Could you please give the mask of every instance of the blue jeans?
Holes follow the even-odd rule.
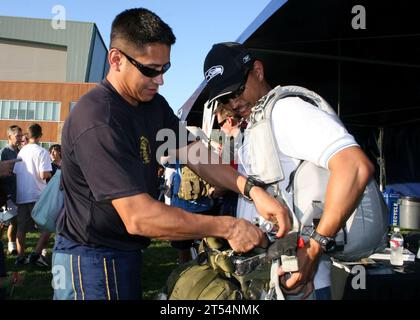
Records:
[[[331,292],[331,287],[326,287],[319,289],[315,290],[316,301],[317,300],[330,300],[332,299]]]
[[[134,300],[141,299],[141,283],[140,279],[141,259],[141,251],[134,251],[128,252],[107,248],[93,248],[80,245],[57,249],[57,242],[53,252],[52,265],[54,296],[54,300]],[[58,241],[65,239],[57,236]]]

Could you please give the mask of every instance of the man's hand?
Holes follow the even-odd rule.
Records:
[[[252,187],[250,194],[256,208],[261,216],[265,219],[275,223],[278,227],[277,237],[284,237],[291,229],[291,222],[288,210],[289,209],[274,198],[261,188],[257,187]]]
[[[244,219],[236,219],[232,231],[227,239],[231,247],[234,251],[239,253],[251,251],[255,247],[268,247],[267,239],[265,235],[262,230],[257,227]]]
[[[297,254],[298,259],[299,271],[293,273],[290,277],[279,267],[278,273],[280,277],[280,282],[286,294],[296,294],[304,291],[304,296],[301,298],[305,300],[314,289],[313,283],[313,279],[318,266],[318,259],[322,254],[322,250],[320,246],[317,242],[312,239],[307,243],[306,242],[305,247],[298,249]]]

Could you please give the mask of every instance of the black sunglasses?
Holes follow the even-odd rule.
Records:
[[[220,128],[224,125],[227,120],[227,118],[226,118],[220,122],[218,122],[218,124]]]
[[[235,99],[239,97],[244,91],[246,87],[246,83],[250,72],[252,69],[253,62],[250,63],[251,67],[248,68],[245,73],[243,82],[238,89],[234,91],[229,94],[217,98],[217,101],[222,104],[228,104],[230,99]]]
[[[244,92],[245,88],[245,86],[243,83],[238,89],[234,91],[229,94],[217,98],[217,101],[222,104],[228,104],[230,99],[235,99],[240,96]]]
[[[119,49],[116,49],[119,51],[141,72],[144,76],[152,78],[156,77],[161,74],[163,74],[167,71],[168,71],[171,66],[171,63],[169,62],[163,65],[161,70],[157,70],[146,66],[140,63]]]

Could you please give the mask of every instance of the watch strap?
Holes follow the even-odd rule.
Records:
[[[251,197],[250,196],[250,192],[252,188],[252,187],[256,186],[260,187],[264,189],[266,188],[266,184],[263,182],[255,178],[256,177],[249,176],[246,181],[245,187],[244,190],[244,197],[249,200],[252,201]]]
[[[335,243],[335,239],[330,237],[324,236],[320,234],[314,229],[311,234],[310,237],[311,238],[320,244],[320,245],[324,252],[328,252],[327,243],[331,242],[329,241],[334,241]]]

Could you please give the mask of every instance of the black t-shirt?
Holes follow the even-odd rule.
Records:
[[[57,224],[59,234],[80,244],[96,247],[106,247],[123,250],[136,250],[146,247],[150,241],[147,237],[129,235],[119,215],[112,205],[111,200],[143,193],[156,197],[157,185],[157,171],[156,150],[162,142],[156,142],[156,133],[163,128],[170,128],[178,135],[179,121],[164,98],[158,94],[150,102],[142,103],[135,107],[127,103],[116,91],[108,81],[105,80],[81,98],[65,122],[62,133],[62,175],[64,191],[65,213]]]
[[[13,174],[12,175],[3,177],[0,178],[0,182],[1,181],[3,186],[3,190],[6,194],[6,198],[10,197],[15,204],[16,202],[16,176],[17,175]],[[18,152],[14,150],[12,146],[8,145],[6,146],[0,150],[0,159],[1,161],[10,160],[16,159],[17,157]]]

